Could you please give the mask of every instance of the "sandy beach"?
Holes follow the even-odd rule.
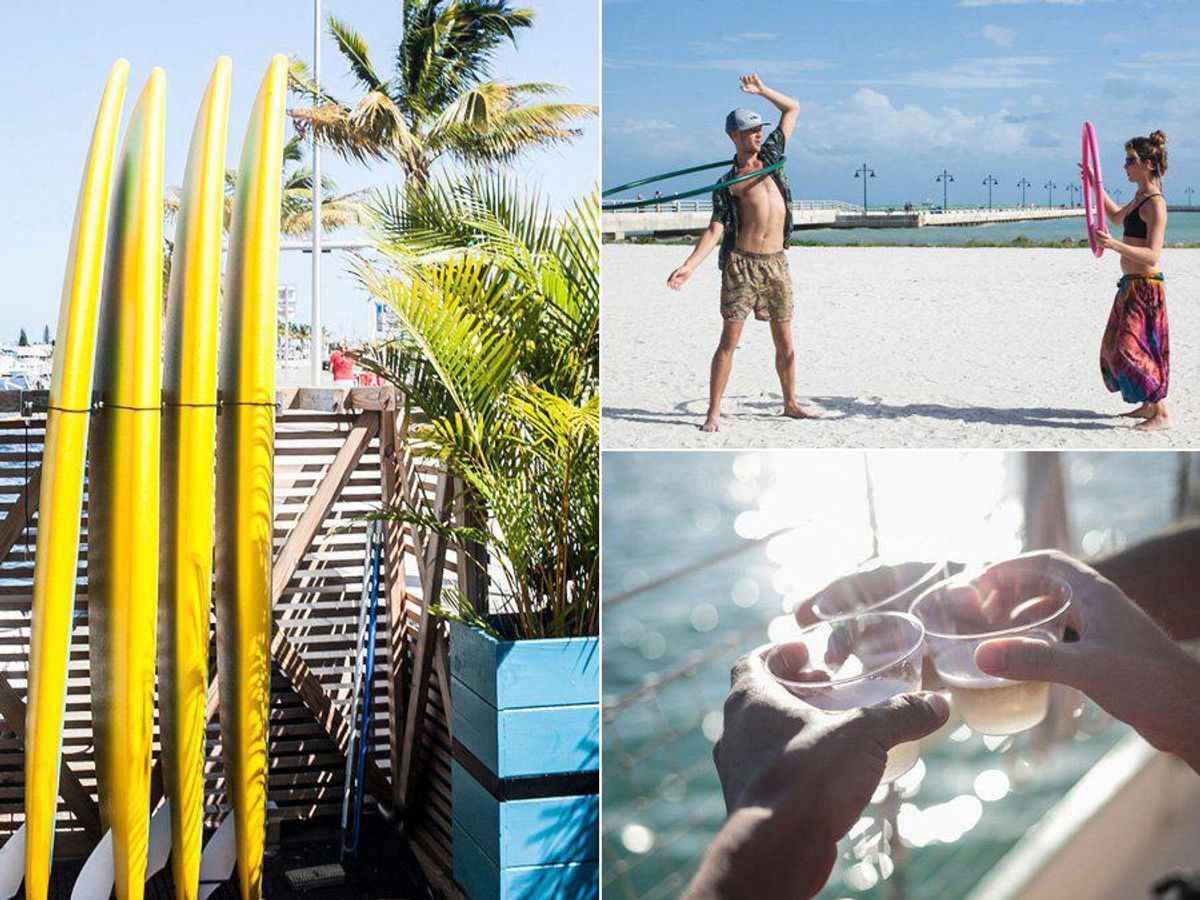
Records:
[[[1169,448],[1200,444],[1200,376],[1196,358],[1200,256],[1199,250],[1167,249],[1163,255],[1171,334],[1172,371],[1169,401],[1174,427],[1169,432],[1141,433],[1115,414],[1131,408],[1101,383],[1097,352],[1120,272],[1116,253],[1097,260],[1086,250],[982,248],[790,248],[788,254],[796,296],[797,389],[802,402],[819,407],[827,417],[819,421],[794,421],[780,417],[781,400],[768,325],[750,320],[744,329],[724,402],[721,433],[699,432],[707,404],[709,362],[720,332],[719,277],[714,253],[679,294],[665,287],[666,275],[687,257],[688,247],[610,244],[604,247],[602,320],[603,445],[610,448],[743,447],[838,447]]]

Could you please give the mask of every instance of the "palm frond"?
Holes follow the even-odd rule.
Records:
[[[368,225],[371,221],[370,212],[363,194],[356,193],[323,198],[321,206],[321,226],[323,231],[331,232],[346,227]],[[285,192],[281,215],[281,231],[289,236],[302,237],[312,233],[312,193],[310,189],[291,189]]]
[[[421,150],[410,129],[401,110],[387,93],[380,89],[366,93],[348,114],[348,123],[350,127],[361,132],[388,149],[392,156],[403,159]]]
[[[352,110],[339,103],[326,103],[321,105],[287,110],[298,135],[305,140],[315,136],[318,141],[332,149],[344,158],[359,162],[396,160],[391,143],[378,133],[361,131],[351,119]]]
[[[431,153],[449,152],[461,160],[491,163],[507,162],[527,151],[574,140],[583,134],[577,123],[597,114],[599,110],[593,105],[569,103],[530,103],[529,96],[514,86],[496,82],[487,82],[465,92],[441,114],[429,128],[429,145]]]
[[[532,336],[522,341],[521,369],[532,382],[577,400],[595,391],[598,382],[599,264],[598,222],[600,201],[596,192],[557,216],[537,194],[523,189],[512,177],[493,172],[475,172],[455,181],[435,180],[420,190],[396,190],[375,195],[370,204],[374,221],[369,232],[379,253],[412,279],[438,261],[458,255],[487,260],[490,282],[501,285],[511,310],[503,304],[472,308],[483,319],[504,319],[504,327]]]
[[[300,134],[293,135],[285,144],[283,151],[283,161],[285,166],[289,164],[299,163],[304,157],[303,141]]]
[[[369,57],[369,51],[364,38],[350,26],[330,15],[327,20],[328,30],[339,50],[346,59],[351,73],[368,92],[386,91],[386,85],[375,72]]]
[[[408,279],[376,268],[360,257],[353,268],[364,288],[391,308],[401,326],[401,338],[363,355],[363,362],[403,388],[405,395],[427,415],[446,456],[477,455],[488,444],[490,425],[499,413],[498,401],[512,381],[519,348],[513,334],[494,326],[471,310],[488,306],[487,294],[494,303],[498,285],[481,276],[484,262],[460,256],[429,271],[422,278]]]
[[[488,78],[498,50],[505,43],[515,44],[518,31],[532,27],[535,12],[524,8],[513,8],[504,0],[463,0],[448,4],[433,0],[406,4],[403,37],[396,54],[396,67],[407,107],[420,118],[437,115],[463,91]]]
[[[164,221],[168,223],[173,222],[179,211],[181,202],[182,192],[179,186],[171,185],[166,188],[163,198],[164,212]]]
[[[289,58],[289,69],[288,76],[289,90],[302,96],[317,104],[334,103],[338,102],[322,90],[313,77],[306,63],[297,54],[291,54]]]

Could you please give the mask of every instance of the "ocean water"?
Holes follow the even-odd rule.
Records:
[[[729,683],[729,667],[738,656],[767,641],[767,630],[791,601],[871,552],[859,453],[609,453],[603,459],[604,620],[603,881],[606,897],[676,898],[725,817],[711,752]],[[1066,739],[1047,727],[1010,739],[985,739],[957,723],[923,743],[920,763],[903,779],[901,834],[890,878],[841,860],[821,897],[938,898],[963,896],[1128,729],[1088,703]],[[979,452],[934,454],[871,453],[881,552],[924,559],[936,544],[955,557],[1009,553],[1019,540],[1021,455]],[[1170,453],[1066,454],[1065,458],[1071,524],[1076,548],[1094,553],[1125,545],[1171,521],[1180,458]],[[772,532],[781,522],[796,526],[796,534],[759,542],[738,535]],[[641,589],[682,568],[688,573],[622,600],[623,592]]]
[[[1038,243],[1072,241],[1086,241],[1085,223],[1081,217],[1054,220],[1037,220],[964,226],[943,226],[901,229],[844,229],[822,228],[798,230],[793,233],[793,241],[840,245],[901,245],[960,246],[975,242],[994,244],[1009,244],[1022,239]],[[1170,214],[1165,242],[1166,246],[1200,243],[1200,212],[1176,212]]]

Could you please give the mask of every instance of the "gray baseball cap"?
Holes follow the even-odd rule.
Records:
[[[772,124],[763,121],[760,115],[753,110],[745,108],[736,108],[726,116],[725,127],[727,135],[736,131],[744,131],[766,126]]]

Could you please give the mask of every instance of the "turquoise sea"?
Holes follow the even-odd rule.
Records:
[[[863,486],[863,454],[831,453],[604,453],[603,470],[604,705],[603,811],[604,893],[610,897],[677,898],[725,815],[711,755],[733,660],[767,640],[767,628],[798,593],[871,551]],[[923,746],[920,772],[900,799],[919,828],[898,844],[891,873],[850,872],[850,861],[840,862],[822,898],[944,898],[964,896],[1128,729],[1087,703],[1079,720],[1064,706],[1067,736],[1048,727],[997,743],[956,725]],[[1009,552],[1020,542],[1022,455],[994,453],[908,454],[871,453],[881,550],[920,559],[938,545],[948,554]],[[1173,453],[1064,454],[1070,525],[1076,551],[1086,555],[1122,546],[1172,521],[1181,458]],[[774,530],[781,522],[796,526],[802,540],[751,541],[738,535]],[[736,552],[703,569],[694,566],[728,551]],[[662,583],[660,578],[683,567],[689,573]]]
[[[959,246],[975,242],[994,244],[1011,244],[1023,238],[1036,243],[1071,241],[1086,241],[1085,223],[1081,217],[1054,220],[1039,220],[966,226],[942,226],[902,229],[843,229],[823,228],[798,230],[793,233],[793,242],[811,242],[833,245],[904,245]],[[1176,212],[1169,215],[1166,245],[1200,243],[1200,212]]]

